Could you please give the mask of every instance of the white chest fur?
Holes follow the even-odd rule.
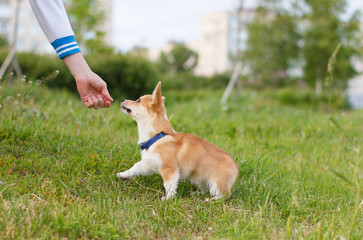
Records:
[[[153,146],[152,146],[147,150],[145,150],[141,151],[141,162],[143,162],[144,170],[150,174],[157,173],[159,173],[160,167],[162,166],[162,162],[160,158],[159,154],[153,152]]]

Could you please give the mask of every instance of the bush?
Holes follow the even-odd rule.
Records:
[[[171,89],[175,90],[182,89],[199,89],[204,87],[204,77],[196,76],[191,73],[187,72],[183,72],[185,73],[180,73],[175,75],[171,74],[165,74],[161,77],[163,84],[163,89]]]
[[[185,72],[174,75],[172,74],[161,74],[157,69],[157,65],[139,56],[116,54],[99,54],[95,55],[87,55],[86,59],[92,70],[107,82],[109,92],[113,96],[118,97],[136,98],[141,95],[151,93],[157,82],[158,81],[163,81],[163,89],[172,89],[176,90],[183,89],[224,89],[227,85],[230,78],[229,74],[218,74],[210,77],[196,76],[189,72]],[[16,57],[27,80],[42,80],[43,84],[51,88],[63,88],[77,94],[75,80],[64,63],[55,54],[47,55],[40,55],[33,53],[26,53],[17,53]],[[3,61],[9,51],[3,48],[0,52],[0,61]],[[57,70],[59,71],[58,76],[54,77],[48,77]]]
[[[231,74],[225,73],[221,73],[223,74],[216,74],[210,77],[206,78],[206,83],[205,85],[209,87],[207,88],[218,89],[225,89],[227,86],[231,78]]]
[[[286,105],[290,105],[308,107],[316,108],[326,110],[330,107],[330,108],[335,110],[340,109],[349,109],[350,107],[349,101],[341,94],[337,92],[329,93],[331,94],[326,94],[319,96],[315,94],[312,90],[306,89],[287,88],[283,88],[270,93],[271,96],[276,99],[281,103]]]
[[[163,88],[168,89],[172,89],[176,90],[181,89],[224,89],[227,85],[229,81],[230,76],[226,74],[220,74],[214,75],[210,77],[196,76],[189,72],[180,73],[175,75],[170,74],[166,75],[163,75],[162,79],[163,83]]]
[[[153,64],[142,58],[128,55],[116,54],[118,55],[99,55],[87,56],[86,58],[92,70],[107,82],[109,92],[117,98],[124,96],[130,98],[134,98],[146,93],[150,93],[156,84],[157,78],[156,68]],[[55,55],[40,55],[32,53],[18,53],[16,56],[23,73],[26,77],[27,80],[35,80],[42,79],[45,84],[46,85],[51,88],[64,88],[76,93],[76,85],[73,77],[63,62]],[[55,72],[56,70],[60,71],[58,75],[54,80],[46,77]],[[3,52],[0,52],[0,61],[5,59],[7,53]]]
[[[73,92],[77,91],[76,90],[76,85],[73,77],[68,70],[65,65],[57,56],[53,55],[40,55],[33,53],[18,53],[16,56],[22,71],[25,76],[27,80],[38,80],[43,79],[42,83],[47,86],[51,88],[65,88]],[[54,78],[48,78],[46,77],[55,72],[57,70],[59,71],[58,75]]]

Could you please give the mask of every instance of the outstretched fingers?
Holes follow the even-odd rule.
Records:
[[[109,101],[104,98],[104,101],[105,105],[103,105],[107,108],[109,108],[111,106],[111,102]]]
[[[85,104],[88,108],[92,108],[96,109],[101,108],[109,108],[111,106],[111,102],[106,99],[103,97],[99,95],[95,96],[91,96],[89,97],[85,100],[83,100]]]
[[[103,88],[102,88],[101,92],[104,99],[109,102],[113,102],[113,99],[110,95],[106,86]]]
[[[92,97],[87,97],[89,98],[85,101],[84,102],[87,106],[88,108],[92,108],[93,106],[93,102],[91,98]]]
[[[96,97],[98,101],[98,107],[100,108],[104,108],[105,106],[104,98],[100,95],[96,95]]]

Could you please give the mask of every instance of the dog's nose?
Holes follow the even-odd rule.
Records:
[[[124,99],[120,102],[124,102],[126,100]]]

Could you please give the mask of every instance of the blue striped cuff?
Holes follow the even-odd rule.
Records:
[[[51,43],[51,44],[57,53],[60,59],[62,59],[67,56],[78,52],[81,52],[78,46],[74,36],[72,35],[73,36],[69,36],[57,39]]]

